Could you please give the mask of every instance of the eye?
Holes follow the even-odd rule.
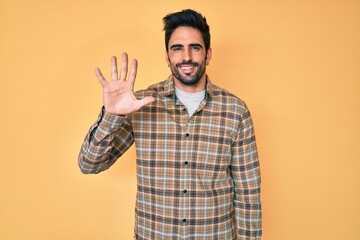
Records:
[[[199,46],[192,46],[192,49],[196,51],[202,50],[201,49],[201,47]]]
[[[178,52],[182,50],[182,47],[180,46],[173,46],[171,49],[173,50],[171,51]]]

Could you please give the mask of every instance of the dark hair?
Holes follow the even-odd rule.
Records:
[[[186,9],[179,12],[169,14],[163,18],[164,27],[165,35],[165,44],[167,52],[168,50],[168,46],[170,38],[174,30],[178,27],[182,26],[191,27],[197,29],[201,32],[204,41],[206,52],[210,47],[210,30],[209,26],[206,21],[206,18],[199,13],[195,11],[190,9]]]

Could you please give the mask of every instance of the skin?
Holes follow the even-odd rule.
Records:
[[[204,90],[206,86],[206,77],[205,70],[211,59],[211,49],[206,51],[203,39],[199,30],[189,27],[178,27],[173,33],[169,41],[168,52],[166,52],[166,60],[169,65],[174,76],[174,80],[175,86],[181,90],[189,92],[198,92]],[[126,79],[128,71],[128,54],[122,53],[122,62],[120,70],[120,74],[118,73],[117,58],[114,56],[111,57],[111,83],[106,80],[99,68],[95,68],[95,73],[99,81],[103,88],[103,103],[106,111],[113,114],[120,115],[126,115],[137,111],[144,106],[154,101],[154,97],[146,97],[140,100],[136,99],[134,92],[134,86],[137,70],[137,59],[132,60],[131,67],[128,79]]]
[[[127,74],[128,70],[128,57],[126,53],[122,53],[122,63],[121,67],[120,76],[118,73],[117,62],[117,58],[114,56],[111,57],[111,75],[112,81],[108,82],[104,77],[99,68],[95,68],[95,73],[99,81],[103,88],[103,103],[106,111],[114,114],[121,115],[126,115],[139,110],[139,109],[144,106],[156,100],[152,97],[146,97],[140,100],[137,100],[134,94],[134,85],[136,77],[137,69],[137,60],[132,60],[130,73],[128,79],[126,79]]]
[[[170,66],[174,79],[175,86],[181,90],[188,92],[198,92],[204,90],[206,86],[206,65],[208,65],[211,59],[212,53],[211,48],[206,51],[204,42],[200,31],[191,27],[178,27],[173,32],[169,40],[168,49],[166,53],[166,61]]]

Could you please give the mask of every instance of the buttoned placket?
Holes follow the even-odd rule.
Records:
[[[204,108],[206,104],[206,100],[204,99],[192,116],[189,117],[186,107],[178,100],[176,100],[176,107],[181,108],[180,115],[181,113],[180,119],[180,123],[182,127],[184,135],[183,140],[184,138],[183,144],[184,148],[183,150],[184,154],[184,158],[183,163],[181,166],[181,172],[180,179],[181,183],[179,191],[182,196],[181,199],[181,219],[180,219],[182,227],[181,233],[181,239],[187,239],[188,234],[189,234],[187,226],[189,226],[190,216],[190,199],[189,199],[191,188],[190,190],[191,184],[191,168],[190,170],[191,162],[191,150],[192,144],[191,140],[193,132],[193,129],[195,125],[196,116],[195,115]]]
[[[180,184],[178,189],[180,197],[180,211],[179,219],[181,227],[181,239],[185,239],[188,234],[188,228],[187,228],[189,221],[189,211],[190,213],[189,204],[189,179],[190,175],[189,170],[190,161],[189,156],[189,140],[190,136],[189,129],[189,119],[186,107],[177,99],[175,101],[175,107],[179,110],[177,111],[180,115],[177,119],[179,120],[178,124],[180,124],[182,133],[181,143],[183,155],[182,164],[180,164]]]

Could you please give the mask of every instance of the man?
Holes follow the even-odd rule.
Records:
[[[118,73],[116,57],[111,57],[112,75],[112,82],[107,82],[98,68],[95,73],[103,88],[104,96],[104,106],[97,121],[91,128],[83,144],[78,160],[81,171],[85,173],[97,173],[108,168],[135,142],[137,158],[137,179],[138,185],[136,201],[135,232],[135,239],[235,239],[235,231],[238,235],[238,239],[261,239],[260,172],[252,120],[245,103],[227,91],[216,86],[211,82],[206,74],[206,67],[211,59],[210,36],[208,23],[202,15],[192,10],[186,10],[164,16],[164,23],[166,51],[166,60],[173,74],[166,80],[153,85],[147,89],[133,93],[133,89],[137,68],[136,60],[132,61],[128,80],[126,80],[128,68],[128,56],[123,53],[120,77]]]

